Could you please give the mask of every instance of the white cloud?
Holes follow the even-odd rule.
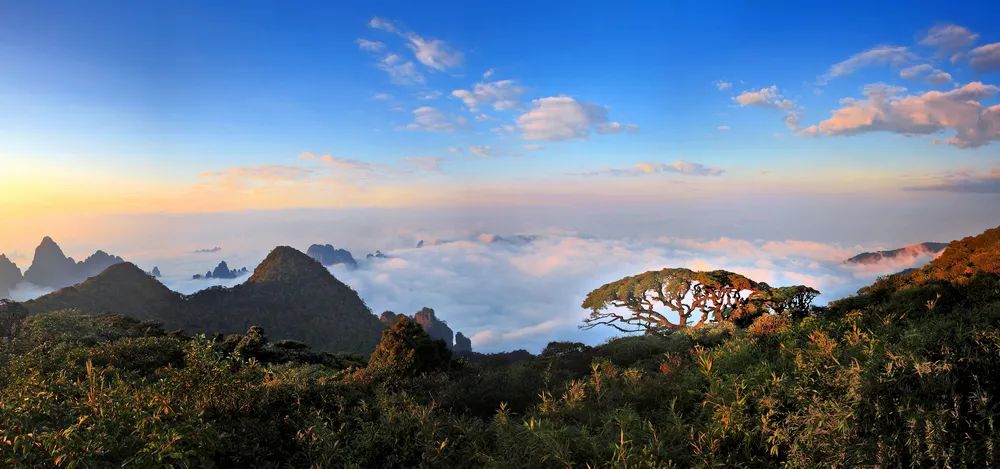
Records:
[[[833,79],[849,75],[862,68],[877,65],[882,65],[901,66],[913,60],[915,56],[908,48],[900,46],[893,46],[883,45],[855,54],[843,61],[833,65],[819,80],[819,84],[825,84]]]
[[[383,101],[387,101],[392,99],[393,97],[392,95],[388,93],[380,92],[381,93],[376,93],[371,96],[371,99],[376,100]]]
[[[418,93],[417,92],[416,99],[426,101],[432,100],[436,100],[443,94],[439,91],[433,90],[425,90]]]
[[[869,85],[865,90],[866,100],[842,99],[843,107],[834,111],[830,118],[803,130],[806,135],[850,135],[868,132],[883,131],[907,135],[927,135],[946,130],[954,130],[954,136],[941,141],[962,148],[978,147],[1000,138],[1000,104],[986,107],[981,102],[1000,93],[1000,88],[978,82],[972,82],[948,92],[931,91],[920,95],[900,95],[905,89],[883,85]]]
[[[786,110],[791,108],[795,105],[791,100],[785,99],[780,93],[776,85],[757,90],[745,91],[733,98],[741,107],[752,106],[767,107]]]
[[[455,50],[442,40],[434,39],[426,39],[414,33],[408,33],[404,36],[409,41],[408,45],[419,62],[431,68],[439,71],[443,71],[460,66],[463,61],[463,57],[462,53]]]
[[[451,132],[466,125],[465,119],[459,116],[453,117],[447,115],[435,107],[429,106],[425,106],[417,108],[413,111],[414,121],[407,125],[405,129],[412,130],[434,132],[440,133]]]
[[[940,24],[931,28],[927,33],[919,42],[920,45],[931,47],[936,49],[940,55],[952,55],[956,60],[959,56],[953,55],[970,45],[978,38],[978,34],[972,32],[966,28],[959,25],[951,24]]]
[[[492,158],[497,156],[496,150],[494,147],[487,145],[483,145],[479,146],[470,146],[469,151],[471,154],[481,158]]]
[[[636,176],[653,174],[670,173],[697,176],[716,176],[720,175],[725,171],[720,168],[708,166],[698,163],[681,160],[670,163],[650,162],[641,162],[633,165],[627,168],[613,168],[577,174],[588,176]]]
[[[978,72],[988,72],[1000,70],[1000,42],[996,42],[978,47],[974,49],[969,53],[970,59],[970,64],[973,69]]]
[[[482,76],[483,79],[488,79],[492,77],[495,73],[495,69],[490,68],[483,73]]]
[[[921,64],[902,69],[899,73],[900,78],[911,80],[920,80],[933,85],[942,85],[952,82],[952,76],[948,73],[934,67],[928,64]]]
[[[461,65],[463,56],[442,40],[425,38],[413,32],[404,31],[394,22],[374,16],[369,22],[370,28],[389,32],[405,39],[407,48],[411,50],[416,61],[435,71],[444,71]],[[425,79],[413,61],[405,59],[395,52],[389,52],[380,57],[376,65],[387,73],[393,83],[405,85],[418,84],[423,84]],[[357,39],[356,43],[363,50],[373,54],[380,54],[388,48],[384,42],[365,39]]]
[[[567,96],[538,98],[532,102],[532,108],[518,118],[517,125],[525,140],[540,140],[555,141],[587,138],[592,130],[602,133],[613,133],[629,130],[633,131],[639,128],[633,124],[624,124],[608,121],[607,111],[604,107],[579,101]]]
[[[714,84],[717,88],[720,91],[724,91],[729,89],[732,88],[732,83],[726,81],[720,80],[714,82]]]
[[[501,80],[493,82],[477,83],[472,90],[459,89],[452,92],[452,96],[462,100],[470,112],[477,112],[479,107],[483,105],[491,105],[494,110],[501,111],[512,109],[518,106],[518,100],[524,89],[512,80]]]
[[[417,61],[430,68],[439,71],[444,71],[461,65],[463,58],[462,53],[455,50],[442,40],[425,38],[413,32],[404,31],[392,21],[374,16],[368,23],[371,28],[390,32],[406,39],[407,47],[411,49]],[[385,44],[379,43],[381,46],[374,52],[383,49]]]
[[[731,130],[730,126],[726,125],[719,125],[717,128],[717,130],[722,131],[727,131]]]
[[[794,131],[798,130],[799,114],[795,109],[796,105],[793,101],[784,97],[781,93],[776,85],[756,90],[744,91],[732,99],[741,107],[760,107],[780,110],[785,112],[784,121],[786,125],[789,129]]]
[[[425,82],[425,78],[416,68],[414,63],[395,54],[389,53],[377,63],[377,67],[389,74],[390,78],[393,83],[406,85],[413,84],[421,84]]]
[[[356,42],[360,49],[367,52],[377,53],[382,51],[387,47],[383,42],[370,40],[362,38],[358,38]]]
[[[373,17],[369,22],[369,27],[394,33],[398,32],[398,29],[394,23],[388,20],[378,17]]]

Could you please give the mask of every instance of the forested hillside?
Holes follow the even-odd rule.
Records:
[[[618,338],[597,346],[554,341],[538,356],[518,360],[514,355],[457,357],[406,316],[391,324],[371,357],[313,352],[302,343],[269,338],[267,328],[252,327],[244,334],[190,337],[167,333],[159,325],[115,315],[84,315],[64,310],[32,315],[14,302],[0,305],[0,464],[16,466],[168,465],[194,467],[704,467],[993,466],[1000,458],[1000,432],[996,427],[1000,389],[1000,228],[952,243],[938,259],[922,269],[881,279],[857,294],[821,308],[778,307],[786,291],[738,277],[674,270],[641,274],[597,289],[586,301],[602,315],[605,300],[627,307],[653,284],[659,291],[677,291],[678,286],[721,289],[736,284],[753,286],[761,302],[742,298],[692,327],[648,327],[645,334]],[[693,322],[701,319],[700,309],[688,309]]]

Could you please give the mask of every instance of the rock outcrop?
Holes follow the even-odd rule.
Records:
[[[456,333],[448,326],[446,322],[437,318],[433,309],[425,307],[414,314],[412,319],[423,328],[426,333],[432,338],[436,340],[442,340],[449,348],[455,351],[471,351],[471,341],[460,332]],[[384,311],[379,318],[384,327],[392,327],[400,318],[407,317],[405,314],[398,314],[391,311]]]
[[[426,307],[414,314],[414,320],[423,327],[424,330],[434,339],[443,341],[451,348],[454,344],[454,333],[450,327],[444,322],[435,317],[435,313],[433,309]]]
[[[244,267],[240,269],[230,269],[228,265],[225,261],[221,261],[213,270],[207,271],[205,275],[196,274],[191,278],[196,279],[234,279],[249,273],[248,269]]]
[[[17,284],[21,282],[23,278],[21,270],[17,266],[4,255],[0,253],[0,298],[6,298],[10,296],[10,291],[14,289]]]
[[[357,267],[357,262],[353,256],[348,250],[335,248],[333,245],[327,244],[326,245],[312,244],[305,253],[325,266],[344,265],[351,267]]]
[[[464,336],[461,332],[457,332],[455,336],[455,343],[453,349],[454,352],[461,353],[465,353],[472,352],[471,341],[470,339]]]

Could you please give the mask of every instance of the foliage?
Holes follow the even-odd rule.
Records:
[[[412,376],[416,374],[440,370],[446,368],[451,358],[451,353],[444,341],[432,339],[424,330],[422,326],[409,317],[401,316],[394,324],[383,332],[381,340],[369,360],[368,369],[378,373],[386,373],[396,376]]]
[[[991,271],[953,271],[932,263],[929,272],[954,272],[940,278],[890,277],[830,306],[822,315],[760,314],[745,329],[735,321],[711,322],[695,329],[621,337],[596,346],[554,341],[540,355],[449,360],[444,345],[433,341],[411,320],[387,330],[367,365],[355,357],[318,353],[299,343],[269,340],[264,330],[252,326],[246,333],[211,338],[174,336],[153,325],[116,315],[87,316],[72,312],[44,313],[23,319],[15,336],[0,344],[0,465],[15,467],[104,467],[108,466],[203,467],[829,467],[990,467],[1000,462],[1000,374],[995,372],[1000,353],[1000,276]],[[946,258],[941,265],[976,268],[1000,247],[999,242],[969,250],[979,253],[963,262]]]
[[[820,292],[809,287],[801,286],[773,288],[765,283],[757,282],[739,274],[723,270],[703,272],[680,268],[669,268],[658,271],[650,271],[606,284],[590,292],[581,306],[592,311],[584,323],[584,329],[606,324],[623,332],[667,332],[700,327],[708,321],[717,322],[732,320],[745,325],[761,314],[774,313],[800,313],[808,310],[812,301]]]

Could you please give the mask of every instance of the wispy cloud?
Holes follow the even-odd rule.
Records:
[[[387,19],[376,17],[368,21],[368,26],[374,29],[391,33],[402,38],[406,41],[406,46],[413,54],[414,59],[428,68],[435,71],[442,72],[461,66],[463,61],[463,54],[441,39],[427,38],[411,31],[407,31],[396,23]],[[419,74],[412,61],[400,58],[398,54],[389,54],[381,58],[379,68],[385,70],[396,83],[405,84],[420,84],[424,82],[423,77],[417,78]],[[363,50],[374,53],[379,53],[387,48],[386,43],[364,39],[357,39],[358,46]]]
[[[382,42],[360,38],[356,40],[356,42],[360,49],[364,51],[376,53],[384,50],[387,46]]]
[[[460,116],[451,116],[446,114],[439,109],[431,106],[423,106],[413,110],[413,121],[405,127],[408,130],[441,133],[453,132],[455,130],[466,126],[467,122],[465,118]]]
[[[412,61],[404,59],[400,56],[396,54],[390,53],[381,58],[376,64],[377,67],[387,73],[393,83],[402,85],[421,84],[425,83],[425,78]]]
[[[849,75],[862,68],[879,65],[901,66],[915,59],[915,55],[907,47],[887,45],[880,45],[853,55],[847,59],[831,66],[829,70],[819,78],[818,84],[824,85],[835,79]]]
[[[732,88],[732,83],[727,81],[721,80],[719,80],[714,82],[714,84],[719,91],[725,91],[731,88]]]
[[[460,89],[452,91],[452,96],[461,100],[470,112],[477,112],[482,105],[490,105],[495,111],[503,111],[512,109],[518,106],[520,96],[524,93],[524,89],[513,80],[501,80],[492,82],[483,82],[475,84],[472,90]]]

